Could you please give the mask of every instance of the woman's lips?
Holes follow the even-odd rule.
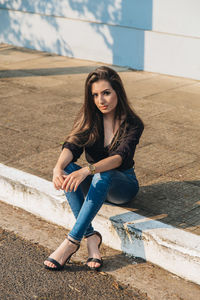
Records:
[[[103,109],[107,109],[108,106],[100,106],[100,109],[105,110]]]

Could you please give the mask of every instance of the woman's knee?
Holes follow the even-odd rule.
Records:
[[[129,199],[125,198],[127,199],[115,197],[110,197],[108,194],[106,201],[107,202],[115,205],[119,205],[121,206],[126,205],[130,202],[131,202],[132,199],[128,198]]]
[[[111,186],[108,192],[107,199],[107,201],[113,204],[120,205],[125,205],[130,202],[135,198],[139,190],[139,186],[138,184],[132,185],[125,185],[124,187],[119,185],[120,186]]]

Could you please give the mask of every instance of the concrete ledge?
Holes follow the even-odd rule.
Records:
[[[155,221],[122,208],[109,205],[104,205],[95,219],[93,223],[96,229],[101,231],[103,235],[103,240],[105,244],[115,249],[120,250],[127,254],[134,256],[139,257],[156,264],[165,269],[179,276],[198,284],[200,284],[200,237],[188,232],[173,227],[158,221]],[[0,164],[0,199],[5,202],[24,209],[46,220],[58,224],[70,230],[74,223],[74,218],[63,193],[54,189],[52,183],[36,176]]]

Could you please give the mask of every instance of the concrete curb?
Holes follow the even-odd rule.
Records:
[[[195,283],[200,284],[200,237],[196,235],[176,228],[158,221],[155,221],[135,213],[122,208],[110,205],[104,205],[96,217],[93,223],[96,229],[102,233],[103,237],[103,242],[110,247],[122,251],[127,254],[147,260],[179,276]],[[46,220],[62,226],[70,230],[74,223],[74,219],[63,192],[54,190],[52,183],[46,180],[13,168],[0,164],[0,200],[23,209]]]

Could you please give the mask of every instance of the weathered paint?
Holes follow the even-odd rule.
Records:
[[[175,274],[200,285],[200,237],[191,233],[176,228],[158,221],[153,220],[119,207],[111,205],[104,205],[94,220],[92,225],[103,234],[103,242],[109,246],[132,256],[138,257],[156,264],[165,269]],[[65,227],[71,229],[75,221],[72,213],[62,192],[55,190],[51,182],[38,177],[10,167],[0,164],[0,199],[10,204],[24,209],[46,220]]]

